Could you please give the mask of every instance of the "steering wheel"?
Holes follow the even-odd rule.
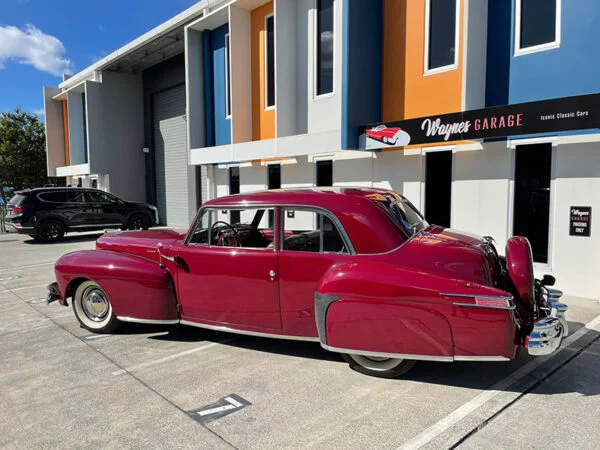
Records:
[[[239,247],[241,246],[241,242],[239,238],[238,233],[233,226],[228,223],[224,221],[217,221],[212,224],[211,229],[211,236],[213,230],[217,224],[221,224],[229,228],[233,233],[233,238],[236,245],[235,246]],[[222,242],[222,236],[220,236],[217,245],[223,245]]]

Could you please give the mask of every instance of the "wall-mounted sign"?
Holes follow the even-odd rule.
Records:
[[[570,217],[569,236],[578,236],[591,237],[591,207],[587,206],[571,206],[570,209]]]
[[[502,137],[559,131],[591,129],[600,127],[600,94],[585,95],[487,108],[476,110],[383,123],[366,125],[359,128],[359,148],[364,149],[373,149],[411,145]]]

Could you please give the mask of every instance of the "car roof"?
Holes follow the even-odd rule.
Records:
[[[389,251],[403,243],[406,239],[376,203],[369,197],[375,194],[383,194],[392,192],[391,190],[357,187],[312,187],[310,188],[289,188],[237,194],[211,200],[203,204],[203,208],[212,207],[239,207],[282,206],[313,207],[321,208],[331,212],[339,219],[358,253],[380,253]]]
[[[382,194],[391,192],[391,190],[373,188],[355,187],[310,187],[306,188],[286,188],[243,193],[226,196],[211,200],[205,203],[204,206],[239,206],[252,205],[256,206],[265,205],[286,205],[309,206],[321,206],[327,209],[337,209],[342,205],[349,203],[353,203],[362,198],[368,201],[368,196],[375,194]]]
[[[33,194],[50,191],[73,190],[80,190],[100,192],[105,192],[98,189],[91,188],[77,187],[43,187],[39,188],[29,188],[20,190],[15,192],[15,194]]]

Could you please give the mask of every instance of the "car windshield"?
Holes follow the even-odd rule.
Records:
[[[368,197],[374,201],[399,228],[405,234],[409,237],[413,236],[417,233],[427,228],[429,225],[424,218],[411,202],[404,197],[392,191],[374,194]]]

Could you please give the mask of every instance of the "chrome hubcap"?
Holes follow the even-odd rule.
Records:
[[[84,292],[82,303],[82,305],[84,312],[89,319],[96,322],[102,321],[108,313],[109,309],[109,302],[104,292],[97,288],[92,288]]]

